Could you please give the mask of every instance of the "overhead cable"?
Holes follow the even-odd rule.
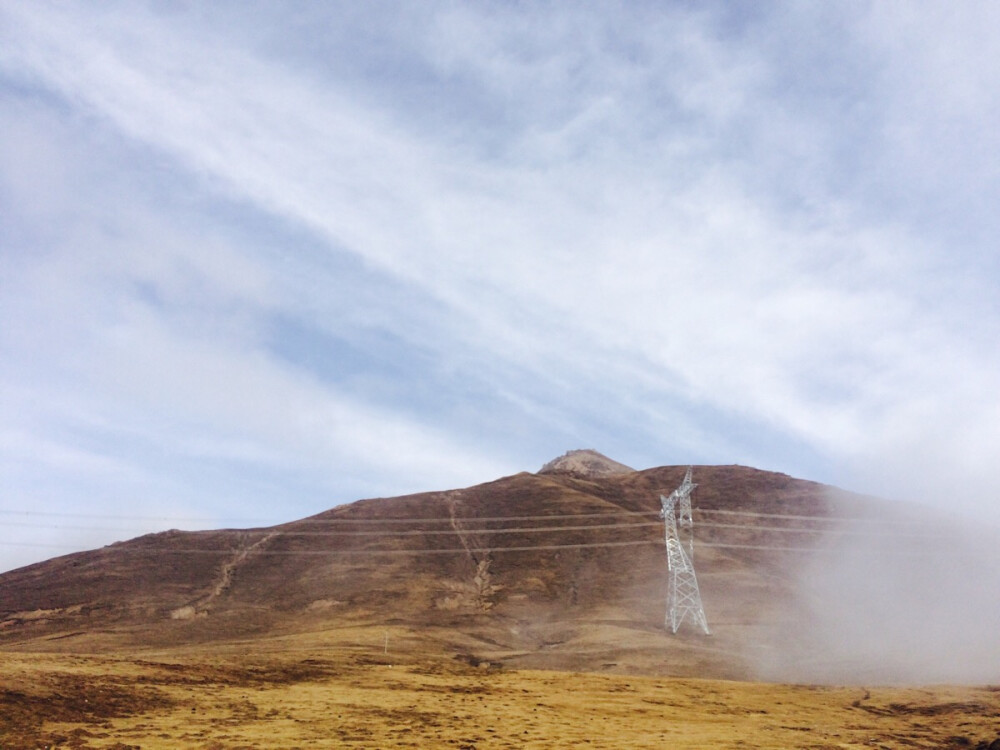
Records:
[[[345,518],[338,517],[326,518],[310,517],[294,521],[273,523],[273,519],[231,518],[190,518],[79,513],[0,509],[0,515],[39,517],[84,518],[137,521],[198,522],[220,523],[226,521],[241,523],[260,522],[271,523],[271,527],[297,525],[356,524],[371,525],[424,524],[467,522],[559,521],[567,519],[627,517],[659,517],[659,510],[641,511],[615,510],[575,514],[557,513],[541,515],[465,517],[459,516],[433,517]],[[938,522],[928,520],[884,519],[868,516],[807,515],[770,513],[753,510],[740,510],[693,508],[695,514],[747,516],[756,518],[786,520],[796,520],[829,523],[870,523],[910,525],[930,525]]]
[[[460,533],[493,535],[616,530],[663,526],[658,520],[648,522],[580,525],[491,528],[466,527],[443,529],[379,530],[348,530],[328,529],[316,531],[312,530],[283,530],[277,533],[287,537],[367,537],[390,538],[413,536],[448,536]],[[735,531],[806,534],[867,535],[872,536],[922,538],[940,538],[942,534],[912,533],[874,529],[818,527],[762,526],[750,523],[718,523],[702,521],[697,528],[725,529]],[[8,527],[46,529],[69,531],[140,533],[144,535],[156,532],[139,529],[12,522],[4,525]],[[182,532],[191,534],[218,533],[226,531],[219,529]],[[251,533],[255,530],[239,530]]]
[[[454,554],[478,554],[512,552],[551,551],[574,549],[624,547],[647,545],[663,545],[663,539],[656,539],[610,542],[488,547],[464,547],[409,549],[338,549],[312,550],[279,550],[257,549],[250,553],[252,557],[338,556],[351,557],[379,555],[396,556],[406,555],[427,556]],[[231,548],[209,549],[203,548],[129,545],[125,543],[118,543],[87,552],[118,552],[128,554],[180,554],[231,555],[247,552],[246,548]],[[805,547],[725,543],[717,542],[699,542],[697,548],[731,549],[807,553],[833,553],[842,554],[842,550],[832,547]],[[925,555],[925,550],[899,550],[884,548],[873,551],[888,555]],[[23,542],[0,542],[0,546],[11,546],[56,548],[65,549],[59,545]]]

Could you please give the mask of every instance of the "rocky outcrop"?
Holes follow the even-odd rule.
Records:
[[[567,474],[586,478],[611,476],[630,473],[636,471],[630,467],[615,461],[592,449],[572,450],[547,463],[540,469],[539,474]]]

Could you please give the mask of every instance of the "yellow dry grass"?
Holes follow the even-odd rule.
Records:
[[[221,646],[95,654],[0,651],[0,748],[21,748],[276,748],[603,748],[900,748],[983,747],[1000,737],[1000,688],[980,687],[879,688],[799,686],[723,681],[501,669],[430,653],[385,653],[368,631],[366,647],[344,645],[362,634],[347,634],[339,645],[302,637]]]

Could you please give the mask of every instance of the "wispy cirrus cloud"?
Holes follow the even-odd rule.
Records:
[[[95,456],[124,461],[150,480],[173,477],[156,501],[195,483],[199,464],[216,477],[203,502],[228,481],[253,495],[253,480],[235,481],[232,466],[267,468],[259,487],[287,481],[314,511],[327,490],[388,492],[468,481],[540,463],[567,448],[589,444],[636,465],[690,461],[750,463],[872,491],[931,499],[952,480],[940,480],[931,459],[959,468],[984,499],[998,484],[989,455],[998,444],[996,255],[992,248],[996,170],[967,144],[991,138],[996,86],[984,57],[996,42],[974,6],[939,16],[902,7],[733,9],[725,6],[597,9],[452,6],[285,9],[220,5],[197,12],[122,4],[87,10],[37,2],[5,8],[0,26],[3,207],[16,219],[0,230],[5,277],[4,390],[18,395],[13,428],[40,444],[80,448],[68,424],[88,434],[142,435],[158,458],[125,450],[126,437],[93,444]],[[25,498],[34,470],[24,470],[15,484]],[[969,33],[981,38],[981,55],[961,43]],[[70,483],[52,495],[72,503]]]

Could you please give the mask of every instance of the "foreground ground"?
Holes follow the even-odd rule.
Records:
[[[504,669],[469,657],[393,652],[393,639],[379,632],[380,644],[367,632],[368,644],[334,646],[301,638],[220,646],[89,654],[7,650],[0,653],[0,748],[62,748],[383,748],[406,747],[439,748],[741,748],[1000,748],[1000,687],[867,688],[825,687]]]

